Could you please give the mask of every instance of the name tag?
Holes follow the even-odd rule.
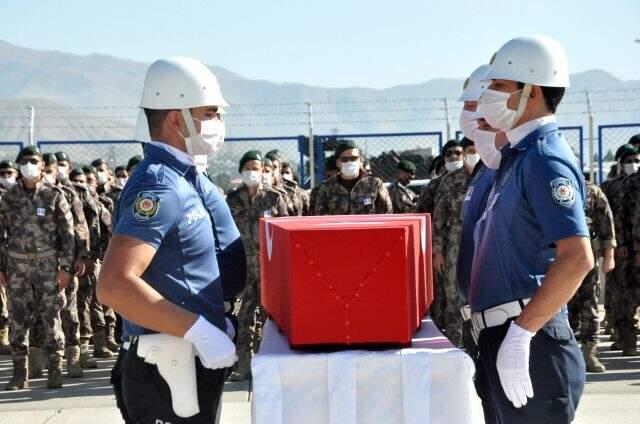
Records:
[[[474,186],[470,186],[468,190],[465,198],[464,201],[468,201],[470,200],[474,190]]]
[[[44,217],[46,214],[46,209],[44,208],[37,208],[36,213],[36,215],[40,217]]]
[[[365,197],[363,200],[363,204],[365,205],[369,205],[372,204],[372,199],[369,197]]]

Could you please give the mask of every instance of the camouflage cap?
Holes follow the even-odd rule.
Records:
[[[71,161],[69,157],[65,152],[60,151],[55,153],[55,156],[58,162],[65,161],[69,162]]]
[[[45,166],[48,166],[53,164],[57,164],[57,159],[55,154],[51,153],[44,153],[43,156],[43,160],[45,164]]]
[[[13,169],[17,171],[18,171],[18,167],[17,166],[14,162],[9,160],[5,160],[0,162],[0,170],[9,169]]]
[[[240,160],[239,165],[239,172],[241,172],[242,168],[246,162],[253,160],[256,160],[261,162],[263,161],[263,157],[261,152],[257,150],[252,150],[245,153]]]
[[[354,140],[341,140],[336,149],[335,156],[337,159],[344,151],[352,149],[357,149],[358,147]]]
[[[16,162],[20,162],[21,159],[26,156],[37,156],[42,157],[42,154],[38,147],[34,146],[28,146],[19,151],[16,160]]]
[[[416,174],[416,167],[414,163],[408,160],[401,160],[398,164],[398,169],[405,172],[412,174]]]

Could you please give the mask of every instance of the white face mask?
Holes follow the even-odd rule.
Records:
[[[187,153],[192,156],[203,155],[210,156],[219,150],[222,146],[224,142],[226,131],[225,123],[219,119],[200,120],[192,117],[188,109],[181,109],[190,137],[185,137],[181,133],[180,135],[184,137]],[[201,125],[200,133],[198,134],[193,123],[196,119]]]
[[[68,169],[66,166],[62,165],[58,165],[58,173],[57,177],[59,181],[64,182],[67,180],[68,176]]]
[[[40,166],[38,165],[27,163],[29,164],[22,165],[20,166],[20,170],[22,177],[23,178],[27,180],[33,180],[39,178],[41,174]]]
[[[632,175],[636,173],[640,168],[640,164],[634,163],[630,163],[628,164],[624,164],[624,171],[626,175]]]
[[[465,157],[464,162],[469,168],[473,169],[479,161],[481,157],[477,154],[466,154]]]
[[[103,185],[107,183],[108,179],[108,175],[107,171],[101,171],[97,173],[97,177],[98,183],[99,185]]]
[[[262,184],[266,186],[272,186],[273,180],[273,174],[271,173],[263,173],[262,176]]]
[[[349,178],[353,178],[358,176],[360,171],[360,162],[361,161],[357,160],[356,161],[341,163],[340,169],[344,177]]]
[[[479,111],[491,127],[505,132],[510,130],[515,127],[525,110],[530,91],[530,85],[526,85],[524,89],[518,90],[513,93],[507,93],[489,89],[485,90],[480,99],[477,107]],[[516,93],[522,91],[517,111],[507,108],[507,103],[512,94]]]
[[[122,187],[124,187],[126,184],[128,180],[128,178],[118,178],[117,181],[118,179],[118,184]]]
[[[471,140],[475,141],[476,133],[478,129],[478,121],[474,118],[475,112],[468,111],[466,110],[462,110],[459,120],[460,129],[463,135]]]
[[[243,183],[249,187],[255,187],[259,185],[262,180],[262,173],[259,171],[252,171],[246,170],[248,171],[242,171],[241,176],[242,174],[242,179]]]
[[[16,182],[16,178],[14,177],[0,177],[0,184],[7,188],[10,188],[14,186]]]
[[[496,133],[482,130],[478,130],[476,133],[475,146],[480,158],[487,167],[491,169],[498,169],[501,158],[501,152],[495,147]]]
[[[458,160],[460,161],[446,162],[445,163],[445,167],[448,172],[454,171],[463,167],[464,163],[462,160]]]
[[[293,174],[291,173],[284,173],[283,175],[282,173],[282,178],[288,181],[294,181]]]
[[[56,183],[56,176],[53,174],[44,174],[44,180],[49,184],[55,185]]]

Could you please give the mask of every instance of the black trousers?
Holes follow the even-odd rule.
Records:
[[[203,367],[200,361],[196,356],[196,373],[198,400],[200,412],[192,417],[186,418],[179,417],[173,412],[170,389],[157,370],[156,365],[146,363],[136,353],[137,345],[134,341],[128,351],[121,348],[118,359],[112,371],[111,379],[118,407],[126,424],[155,424],[159,423],[174,424],[208,424],[215,423],[220,403],[225,380],[229,369],[210,370]]]
[[[510,325],[511,320],[500,326],[482,330],[479,337],[479,364],[482,368],[483,383],[475,387],[484,393],[481,398],[490,400],[497,424],[527,424],[531,423],[552,424],[570,424],[573,420],[585,385],[586,373],[584,360],[573,333],[566,318],[562,313],[558,313],[533,337],[531,344],[529,369],[533,387],[534,396],[523,408],[515,408],[505,395],[498,376],[496,365],[498,351]]]

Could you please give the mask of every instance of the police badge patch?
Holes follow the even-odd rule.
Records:
[[[551,183],[552,195],[554,200],[557,204],[561,206],[568,207],[572,206],[575,202],[576,195],[576,191],[573,186],[572,182],[566,178],[561,177],[554,179]]]
[[[156,194],[149,192],[142,192],[138,194],[138,195],[134,203],[133,208],[133,213],[136,219],[143,222],[149,220],[154,217],[157,213],[159,209],[159,203],[160,199]]]

